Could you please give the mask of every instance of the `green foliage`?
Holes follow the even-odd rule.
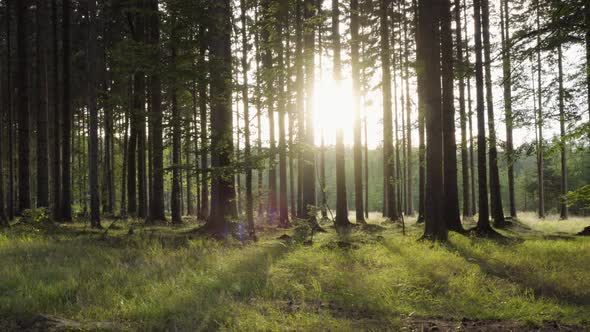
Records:
[[[111,322],[122,330],[238,330],[242,331],[295,330],[397,330],[422,317],[436,317],[456,321],[466,318],[475,319],[517,320],[523,324],[540,324],[544,319],[588,327],[590,289],[589,256],[581,254],[590,250],[590,239],[545,239],[535,220],[517,235],[527,235],[526,240],[503,244],[451,234],[448,246],[415,241],[422,230],[411,223],[408,236],[403,237],[397,228],[386,228],[377,232],[354,231],[343,238],[332,232],[316,234],[313,245],[305,246],[277,241],[277,232],[263,233],[258,243],[246,245],[235,241],[218,242],[199,238],[189,239],[187,226],[171,230],[165,227],[137,228],[133,235],[127,235],[128,222],[117,222],[123,229],[110,231],[106,237],[103,232],[86,230],[82,224],[68,225],[51,231],[35,233],[14,228],[0,233],[0,317],[0,326],[18,315],[47,314],[83,322]],[[585,219],[578,227],[588,225]],[[558,229],[562,223],[552,222]],[[345,246],[333,244],[350,243]]]
[[[37,208],[33,209],[27,209],[22,212],[22,216],[20,220],[21,222],[29,224],[38,225],[47,224],[51,223],[50,212],[45,208]]]
[[[590,209],[590,185],[586,185],[579,189],[574,191],[572,191],[565,195],[565,199],[568,206],[571,206],[575,204],[580,204],[584,210]]]

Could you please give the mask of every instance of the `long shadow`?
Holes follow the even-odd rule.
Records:
[[[511,275],[507,269],[502,269],[489,262],[486,258],[467,249],[456,245],[450,241],[446,244],[449,250],[457,253],[469,262],[477,264],[483,272],[491,276],[502,279],[521,285],[521,286],[532,290],[536,297],[538,296],[556,300],[561,303],[575,306],[586,305],[590,305],[590,299],[568,290],[561,289],[555,284],[543,282],[542,285],[538,285],[532,284],[525,279],[518,276],[519,275]]]

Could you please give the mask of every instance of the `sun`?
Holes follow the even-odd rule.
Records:
[[[319,144],[321,135],[323,131],[326,144],[330,145],[335,143],[336,131],[340,128],[344,130],[345,144],[348,144],[348,138],[352,136],[354,120],[352,89],[352,82],[349,80],[341,80],[339,83],[332,79],[324,79],[316,82],[315,93],[315,114],[316,136],[316,143]]]

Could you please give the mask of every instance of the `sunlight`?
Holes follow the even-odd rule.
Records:
[[[341,81],[339,85],[334,79],[322,79],[316,83],[315,94],[315,104],[316,144],[320,143],[322,130],[324,131],[325,143],[330,146],[335,143],[336,132],[338,128],[343,128],[345,135],[345,142],[349,140],[353,127],[354,119],[351,81],[346,79]]]

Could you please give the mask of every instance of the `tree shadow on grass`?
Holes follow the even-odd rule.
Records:
[[[505,265],[501,262],[494,264],[489,257],[480,254],[448,241],[447,246],[449,250],[458,254],[466,260],[479,266],[482,272],[493,277],[506,280],[509,282],[517,284],[527,289],[531,289],[536,296],[543,297],[556,300],[561,303],[575,306],[586,305],[590,304],[590,299],[584,295],[571,290],[562,288],[554,283],[545,281],[543,278],[537,278],[535,282],[526,277],[531,271],[520,271],[519,266],[509,266]]]

